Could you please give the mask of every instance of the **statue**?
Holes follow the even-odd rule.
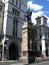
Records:
[[[32,10],[31,12],[30,9],[31,8],[29,8],[26,13],[25,18],[28,20],[26,21],[31,21]]]

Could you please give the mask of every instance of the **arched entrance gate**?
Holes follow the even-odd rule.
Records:
[[[9,60],[18,60],[19,56],[19,52],[18,47],[16,43],[11,43],[9,47]]]

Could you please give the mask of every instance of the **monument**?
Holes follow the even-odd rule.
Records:
[[[22,43],[21,56],[21,62],[25,64],[28,64],[33,62],[34,61],[34,57],[35,57],[33,53],[34,49],[33,42],[34,44],[34,38],[32,37],[34,37],[33,33],[34,35],[33,26],[33,25],[31,21],[31,16],[32,12],[28,11],[27,10],[27,15],[26,15],[24,24],[22,28]]]

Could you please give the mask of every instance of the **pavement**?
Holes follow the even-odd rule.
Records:
[[[43,58],[40,57],[35,59],[36,62],[35,62],[31,64],[27,64],[30,65],[49,65],[49,57]],[[9,60],[7,61],[0,61],[0,65],[27,65],[22,63],[21,63],[17,60]]]
[[[0,62],[0,65],[24,65],[24,64],[12,62]],[[49,65],[49,61],[45,61],[37,63],[27,64],[30,65]]]
[[[49,65],[49,61],[44,61],[42,62],[31,64],[28,65]]]
[[[37,57],[39,58],[35,58],[35,62],[40,62],[45,61],[49,61],[49,57],[41,58],[43,57]]]
[[[6,63],[0,63],[0,65],[22,65],[24,64],[18,63],[8,63],[4,62]]]
[[[16,60],[17,61],[13,60],[8,60],[10,61],[0,61],[0,65],[23,65],[20,63]]]

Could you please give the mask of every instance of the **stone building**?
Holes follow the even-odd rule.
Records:
[[[43,57],[49,56],[49,27],[47,25],[47,18],[44,16],[40,16],[42,17],[37,17],[36,20],[37,24],[34,26],[34,30],[37,32],[34,34],[34,39],[35,43],[34,41],[35,45],[36,55],[39,56],[41,55],[39,54],[43,54],[45,56]]]
[[[26,12],[27,8],[27,4],[26,0],[0,0],[0,60],[9,60],[7,59],[11,60],[15,60],[19,59],[20,55],[21,46],[22,36],[22,26],[24,22],[24,16]]]

